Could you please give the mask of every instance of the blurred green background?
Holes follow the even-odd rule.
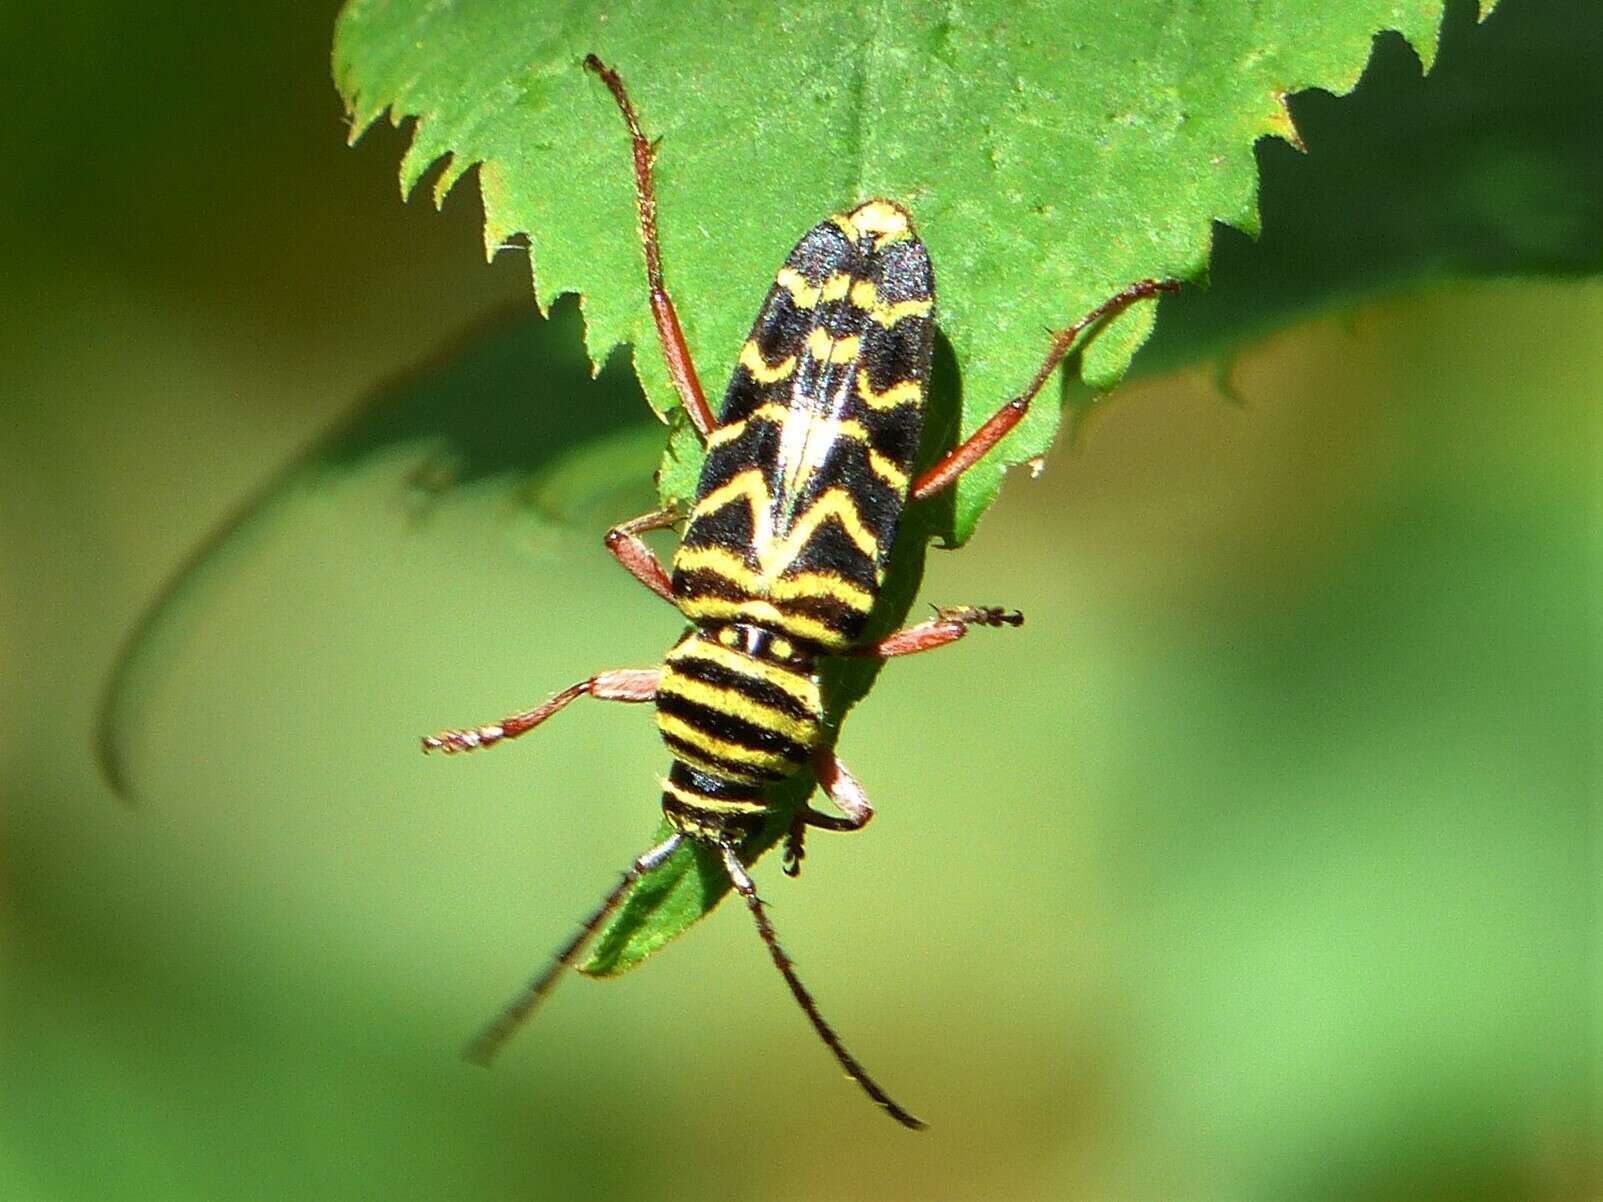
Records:
[[[842,750],[881,810],[861,836],[815,838],[800,882],[760,866],[781,932],[850,1045],[933,1130],[913,1137],[873,1112],[811,1038],[741,913],[721,912],[638,972],[606,984],[573,979],[489,1074],[458,1061],[457,1046],[549,953],[651,833],[663,749],[641,710],[578,706],[538,741],[459,763],[422,760],[417,733],[494,716],[602,667],[653,663],[678,627],[598,546],[604,526],[646,506],[657,435],[619,362],[590,384],[571,303],[534,323],[520,253],[478,263],[477,199],[463,188],[439,217],[394,197],[401,136],[381,130],[348,152],[325,62],[332,9],[225,11],[189,3],[162,12],[59,5],[0,16],[18,67],[9,80],[0,516],[0,766],[4,787],[0,1199],[555,1198],[1363,1200],[1598,1197],[1597,793],[1603,288],[1596,282],[1439,283],[1267,337],[1218,372],[1212,365],[1127,386],[1033,482],[1018,474],[970,548],[930,558],[927,599],[1019,606],[1029,623],[892,667],[848,725]],[[157,642],[117,727],[140,804],[119,805],[95,770],[91,733],[97,695],[144,603],[217,522],[364,395],[377,395],[390,439],[347,438],[290,478]],[[531,476],[492,456],[464,462],[423,418],[483,424],[484,446],[544,438],[552,456]]]

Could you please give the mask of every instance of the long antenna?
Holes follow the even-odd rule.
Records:
[[[836,1058],[848,1076],[857,1082],[869,1096],[899,1122],[912,1129],[923,1130],[927,1125],[895,1103],[847,1050],[839,1037],[822,1016],[813,998],[801,982],[790,959],[781,946],[751,877],[747,872],[732,844],[720,843],[719,848],[734,888],[745,900],[753,916],[759,933],[767,947],[776,966],[817,1033]]]
[[[638,857],[598,908],[586,919],[570,942],[562,948],[549,966],[506,1006],[504,1010],[468,1044],[463,1053],[465,1059],[487,1066],[504,1043],[530,1017],[638,879],[668,858],[685,837],[676,833],[667,840]]]

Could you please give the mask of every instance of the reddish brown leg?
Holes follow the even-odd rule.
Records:
[[[640,703],[653,700],[661,673],[659,669],[622,669],[602,673],[571,686],[541,705],[489,724],[470,729],[450,730],[421,738],[424,753],[438,750],[448,754],[478,750],[525,734],[581,696],[588,695],[604,700]]]
[[[678,519],[678,513],[670,508],[638,517],[609,530],[604,539],[605,547],[633,576],[652,591],[670,602],[674,600],[670,577],[658,558],[639,536],[643,533],[672,527]]]
[[[655,147],[645,136],[620,76],[591,53],[583,64],[605,83],[621,110],[631,135],[638,212],[652,312],[667,369],[683,406],[703,441],[717,425],[705,397],[673,304],[663,282],[656,222],[656,204],[652,176]]]
[[[813,753],[812,762],[817,781],[831,801],[843,811],[842,816],[824,813],[805,805],[798,809],[787,836],[783,869],[788,876],[798,876],[805,856],[805,831],[808,826],[835,831],[853,831],[862,829],[874,817],[874,810],[860,784],[831,748],[819,748]]]
[[[1080,334],[1089,327],[1118,314],[1136,301],[1179,290],[1180,281],[1146,279],[1129,286],[1056,335],[1046,357],[1025,391],[1005,405],[967,439],[919,477],[912,486],[911,494],[914,499],[924,499],[952,485],[1020,422],[1045,383],[1074,345]]]
[[[887,659],[934,649],[946,645],[963,637],[971,625],[994,627],[1022,625],[1024,618],[1021,612],[995,607],[936,608],[937,617],[893,633],[877,643],[853,650],[849,654],[857,657]]]

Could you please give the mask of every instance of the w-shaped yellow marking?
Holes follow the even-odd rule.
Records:
[[[803,274],[788,266],[779,271],[776,278],[777,285],[789,292],[793,304],[799,309],[810,309],[816,306],[820,300],[821,288],[812,284]]]
[[[706,495],[694,508],[693,517],[708,516],[739,500],[744,500],[750,506],[755,547],[761,573],[769,579],[778,577],[788,565],[794,562],[822,524],[832,518],[836,520],[853,545],[872,561],[877,559],[878,539],[863,521],[850,494],[841,488],[831,488],[822,494],[783,532],[773,530],[772,500],[760,469],[748,469]]]
[[[791,576],[781,576],[770,584],[769,595],[779,601],[822,598],[833,599],[852,609],[867,613],[873,608],[874,594],[830,572],[807,571]]]
[[[921,317],[928,316],[933,310],[933,301],[929,298],[914,299],[897,302],[883,302],[879,299],[876,286],[871,279],[862,279],[853,284],[850,294],[850,301],[855,308],[866,313],[871,320],[888,329],[904,318],[915,316]]]
[[[844,272],[837,272],[828,277],[822,285],[814,285],[800,272],[788,266],[780,270],[776,278],[777,285],[789,292],[793,304],[800,309],[812,309],[822,301],[840,300],[846,297],[852,284],[853,277]]]
[[[812,357],[825,364],[833,363],[838,364],[850,362],[857,358],[861,349],[861,341],[858,336],[850,335],[838,339],[834,338],[822,327],[816,327],[810,332],[807,348]]]
[[[707,571],[716,574],[744,591],[753,598],[767,598],[780,602],[802,599],[829,598],[866,613],[873,607],[874,593],[827,571],[806,571],[766,579],[750,567],[742,556],[717,545],[680,547],[674,558],[674,570],[681,572]]]
[[[768,402],[759,406],[744,418],[718,427],[709,436],[707,446],[709,451],[739,439],[748,430],[748,422],[780,424],[784,421],[789,411],[786,407],[774,402]]]
[[[796,364],[795,356],[789,356],[772,366],[765,361],[755,341],[748,340],[742,348],[738,362],[760,383],[771,384],[789,377],[794,371]]]
[[[871,447],[867,451],[870,469],[891,488],[898,493],[903,492],[909,487],[910,477],[894,462]]]
[[[745,498],[749,503],[752,511],[754,531],[761,531],[766,524],[766,510],[772,502],[760,469],[753,468],[739,473],[724,484],[706,494],[693,508],[692,518],[709,516],[738,499]]]
[[[706,545],[702,546],[681,546],[674,556],[674,569],[681,572],[711,571],[753,596],[762,596],[766,584],[757,573],[749,567],[743,557],[721,546]]]
[[[856,379],[856,395],[872,410],[887,410],[906,404],[919,402],[923,395],[923,385],[914,380],[903,380],[889,386],[882,392],[872,389],[867,369],[859,369]]]
[[[870,319],[888,329],[906,317],[928,317],[933,310],[933,302],[927,299],[878,304],[870,312]]]

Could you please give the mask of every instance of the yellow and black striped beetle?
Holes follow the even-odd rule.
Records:
[[[486,1061],[539,1004],[640,877],[665,861],[687,839],[717,853],[792,994],[845,1071],[891,1116],[912,1129],[924,1125],[890,1098],[851,1055],[825,1020],[783,951],[737,847],[769,811],[765,791],[809,766],[840,815],[800,807],[792,827],[786,868],[794,872],[804,829],[860,830],[875,812],[862,789],[826,741],[818,669],[821,657],[844,655],[884,659],[929,650],[962,638],[969,626],[1019,625],[1022,615],[994,607],[939,609],[936,617],[871,643],[861,637],[880,589],[903,509],[950,486],[1014,427],[1081,333],[1138,300],[1178,288],[1173,280],[1135,282],[1057,335],[1029,386],[925,472],[913,477],[932,356],[935,286],[931,261],[903,206],[875,198],[819,224],[799,241],[780,270],[742,350],[717,420],[708,406],[662,277],[651,169],[655,148],[646,138],[620,77],[592,54],[584,63],[612,93],[628,127],[651,308],[670,378],[708,453],[671,575],[639,536],[680,522],[672,509],[648,514],[608,531],[606,548],[645,586],[680,609],[693,625],[658,668],[606,671],[566,689],[541,705],[491,724],[424,737],[424,750],[451,753],[482,749],[526,733],[580,696],[656,705],[658,727],[674,759],[661,798],[671,837],[642,854],[552,963],[469,1045],[469,1058]]]

